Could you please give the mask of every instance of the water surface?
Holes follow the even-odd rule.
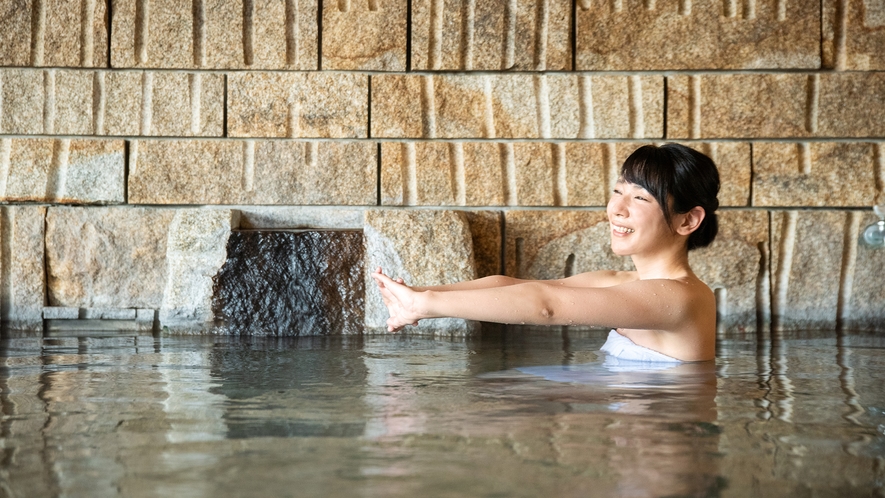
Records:
[[[485,328],[479,338],[447,340],[400,336],[272,338],[268,337],[111,335],[4,339],[0,342],[0,496],[366,496],[371,497],[542,496],[883,496],[885,489],[885,336],[831,332],[763,335],[721,340],[716,362],[642,371],[608,365],[597,351],[607,332]]]

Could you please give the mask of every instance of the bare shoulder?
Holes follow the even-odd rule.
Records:
[[[587,272],[562,279],[548,281],[549,283],[566,287],[610,287],[633,281],[639,281],[638,274],[634,271],[622,271],[600,270],[602,271]]]

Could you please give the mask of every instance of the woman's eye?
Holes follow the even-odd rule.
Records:
[[[640,196],[635,196],[636,199],[644,201],[647,201],[647,198]]]
[[[617,194],[621,194],[621,193],[619,189],[615,189],[614,188],[613,193]]]

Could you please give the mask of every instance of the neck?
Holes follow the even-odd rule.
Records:
[[[684,277],[693,274],[688,262],[688,254],[684,245],[680,246],[672,246],[668,248],[663,248],[653,254],[636,254],[631,257],[640,279],[642,280],[651,279],[672,279]]]

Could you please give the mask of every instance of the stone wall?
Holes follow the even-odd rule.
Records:
[[[782,328],[833,327],[881,328],[885,315],[884,253],[857,243],[861,230],[875,219],[868,207],[885,199],[885,6],[872,0],[337,0],[24,0],[0,4],[0,318],[13,329],[40,330],[44,319],[83,318],[131,319],[184,331],[200,331],[211,318],[211,280],[224,261],[224,251],[231,229],[341,228],[365,230],[367,269],[380,265],[419,285],[497,273],[548,279],[602,267],[630,267],[609,252],[603,210],[619,164],[638,144],[674,140],[697,147],[717,160],[722,174],[722,234],[713,246],[691,255],[699,274],[715,289],[724,328],[751,331],[771,320]],[[369,286],[366,326],[382,327],[384,313]],[[470,325],[453,321],[442,327],[466,333]]]

